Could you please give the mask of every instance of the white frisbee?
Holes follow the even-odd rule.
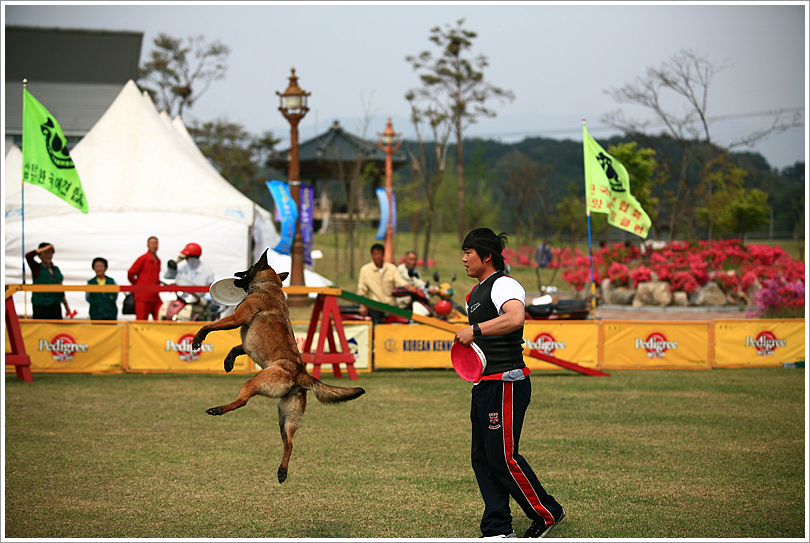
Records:
[[[217,280],[211,284],[210,289],[211,297],[218,303],[229,306],[233,306],[237,305],[244,299],[247,294],[244,289],[235,285],[238,278],[234,277],[225,277]]]
[[[469,347],[457,342],[451,347],[451,359],[454,369],[461,378],[469,382],[475,382],[479,381],[486,367],[487,363],[486,358],[482,350],[473,342]]]

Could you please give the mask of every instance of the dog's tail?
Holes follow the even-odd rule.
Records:
[[[296,381],[296,384],[308,390],[312,391],[318,401],[327,404],[338,403],[348,401],[356,398],[365,393],[364,389],[358,387],[352,388],[339,387],[326,384],[306,373],[300,373]]]

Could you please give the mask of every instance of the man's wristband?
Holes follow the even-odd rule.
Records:
[[[473,324],[473,331],[474,337],[478,337],[482,335],[482,333],[478,324],[476,323],[477,324]]]

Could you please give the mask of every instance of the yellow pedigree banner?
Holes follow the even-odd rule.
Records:
[[[599,350],[599,324],[592,321],[569,321],[563,322],[551,320],[549,321],[525,321],[524,328],[524,361],[530,369],[544,370],[549,369],[560,370],[559,366],[528,356],[529,351],[534,349],[567,362],[571,362],[588,368],[597,368],[599,362],[598,358]]]
[[[31,372],[56,373],[119,373],[123,372],[125,327],[123,323],[100,324],[96,321],[49,321],[20,319],[20,328],[27,355],[31,358]]]
[[[714,320],[715,346],[714,367],[780,366],[784,362],[805,361],[805,342],[806,328],[804,319],[784,319],[734,320]]]
[[[673,321],[650,322],[628,321],[608,321],[603,324],[603,340],[602,369],[710,369],[710,326],[708,321]]]
[[[372,328],[372,322],[357,322],[355,323],[343,323],[344,332],[350,351],[354,357],[354,368],[360,372],[372,372],[371,332]],[[299,350],[303,350],[307,335],[309,324],[297,321],[292,323]],[[313,353],[316,350],[320,335],[320,322],[315,330],[311,348]],[[336,347],[340,351],[340,342],[338,334],[333,325],[333,336]],[[332,371],[331,364],[324,364],[320,370],[324,371]],[[312,373],[314,366],[311,362],[307,366],[307,371]],[[325,343],[326,352],[330,352],[328,339]],[[346,363],[338,364],[342,370],[346,370]]]
[[[223,361],[231,349],[241,343],[240,329],[211,332],[203,342],[201,349],[196,352],[191,351],[191,343],[194,335],[203,324],[192,322],[155,322],[129,323],[129,335],[128,354],[125,369],[129,372],[175,372],[180,373],[211,372],[224,373]],[[252,371],[253,363],[247,355],[241,355],[236,358],[232,372],[245,373]]]

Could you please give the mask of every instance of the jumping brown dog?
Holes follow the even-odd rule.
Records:
[[[213,331],[234,329],[241,326],[242,344],[233,347],[224,359],[225,372],[231,372],[236,356],[246,354],[263,369],[243,385],[236,400],[229,404],[211,408],[206,411],[209,415],[220,415],[244,406],[254,394],[278,399],[279,423],[284,447],[283,457],[278,472],[278,479],[281,484],[285,481],[292,449],[293,436],[299,425],[306,407],[307,391],[311,390],[319,402],[328,404],[349,401],[365,393],[363,388],[346,388],[327,385],[307,373],[297,346],[289,316],[289,311],[282,288],[282,283],[289,273],[277,274],[267,263],[267,250],[258,261],[246,271],[235,274],[241,278],[234,283],[246,290],[248,294],[231,315],[201,327],[193,338],[192,348],[198,350],[207,334]]]

